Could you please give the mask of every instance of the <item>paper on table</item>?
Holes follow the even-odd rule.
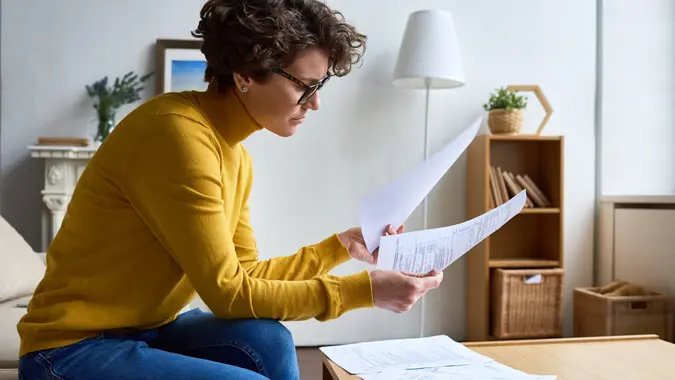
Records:
[[[557,376],[551,376],[531,375],[494,361],[487,362],[477,362],[466,366],[440,367],[419,370],[421,371],[453,376],[444,378],[461,379],[504,380],[555,380]]]
[[[443,270],[470,250],[488,236],[493,233],[521,211],[526,201],[526,191],[523,190],[509,201],[486,213],[463,223],[446,227],[425,230],[381,237],[380,247],[377,268],[400,270],[418,274],[427,273],[433,269]]]
[[[468,127],[452,140],[440,151],[418,166],[398,178],[392,183],[369,194],[360,203],[360,223],[366,246],[371,253],[379,246],[380,238],[384,233],[387,225],[391,224],[397,226],[403,223],[423,200],[474,139],[482,122],[482,117],[479,117],[472,125]]]
[[[442,367],[431,369],[414,370],[388,369],[376,374],[359,375],[364,380],[556,380],[557,376],[549,376],[533,375],[522,373],[516,373],[508,371],[504,372],[494,372],[488,371],[473,365],[468,366]]]
[[[337,346],[321,347],[320,349],[327,357],[345,370],[353,374],[377,373],[387,369],[403,369],[432,367],[456,365],[465,365],[478,360],[483,360],[483,356],[454,341],[446,335],[440,335],[423,338],[386,340],[343,345]]]
[[[420,370],[387,369],[379,373],[360,376],[362,380],[443,380],[448,379],[450,375],[428,371]]]
[[[531,375],[494,361],[481,362],[476,362],[468,365],[439,367],[419,369],[388,369],[376,374],[365,374],[359,376],[364,380],[442,380],[446,379],[461,380],[555,380],[556,376]]]

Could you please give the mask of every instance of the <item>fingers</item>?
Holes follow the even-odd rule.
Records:
[[[410,310],[417,302],[421,298],[430,290],[437,288],[440,284],[442,277],[442,273],[429,277],[412,277],[408,279],[406,287],[406,295],[401,297],[395,311],[398,313],[404,313]]]
[[[443,274],[443,272],[436,269],[432,269],[431,271],[424,275],[422,276],[425,277],[431,277],[439,275],[442,276]]]
[[[411,277],[419,278],[430,277],[436,276],[440,274],[442,278],[442,276],[443,272],[435,269],[432,269],[430,272],[423,274],[414,273],[405,271],[400,271],[400,273],[406,276]]]
[[[407,276],[412,277],[410,280],[416,287],[416,292],[425,292],[431,289],[439,288],[443,278],[443,272],[434,269],[428,273],[422,275],[403,272],[401,273]]]
[[[443,277],[443,273],[442,271],[430,276],[423,277],[418,280],[422,285],[425,291],[427,291],[431,289],[434,289],[439,287],[442,281]]]
[[[405,271],[400,271],[401,274],[408,277],[419,278],[424,276],[423,274],[419,274]]]
[[[409,283],[411,290],[415,293],[425,293],[429,290],[434,289],[439,287],[442,281],[443,277],[443,272],[441,271],[432,270],[432,271],[425,275],[419,275],[402,272],[401,273],[409,277]]]
[[[439,287],[443,276],[442,271],[435,270],[422,274],[417,274],[395,270],[376,270],[370,273],[373,286],[373,295],[376,307],[385,308],[400,313],[408,312],[428,291]]]
[[[397,228],[399,229],[394,229],[393,225],[390,224],[389,226],[388,224],[384,234],[386,236],[398,234],[400,234],[404,232],[405,228],[404,224],[401,225]]]

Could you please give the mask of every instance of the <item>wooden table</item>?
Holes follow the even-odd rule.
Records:
[[[557,375],[557,380],[607,380],[611,379],[644,380],[675,380],[675,344],[660,340],[657,335],[637,335],[633,336],[578,338],[574,338],[464,343],[467,347],[496,361],[527,373],[543,375]],[[356,380],[361,378],[348,373],[323,355],[323,380]]]

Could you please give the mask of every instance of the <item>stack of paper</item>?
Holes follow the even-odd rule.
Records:
[[[348,372],[358,376],[364,380],[440,380],[444,379],[473,380],[554,380],[557,376],[530,375],[499,363],[474,351],[444,335],[440,335],[424,338],[388,340],[319,348],[328,358]]]

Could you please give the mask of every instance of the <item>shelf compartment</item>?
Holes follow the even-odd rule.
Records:
[[[489,149],[489,165],[511,173],[515,176],[517,175],[529,177],[551,203],[551,208],[562,208],[562,196],[561,192],[562,186],[562,163],[561,159],[562,141],[558,139],[499,139],[491,138]],[[507,187],[509,198],[513,197]],[[491,195],[488,189],[488,197]],[[522,185],[517,184],[520,188]]]
[[[488,260],[540,260],[561,261],[561,237],[560,214],[541,214],[531,213],[516,216],[489,237],[489,253]]]

